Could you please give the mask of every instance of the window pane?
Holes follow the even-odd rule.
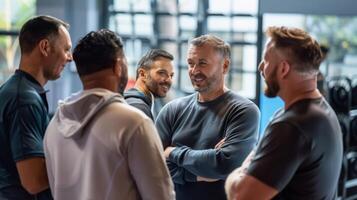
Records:
[[[258,25],[257,24],[257,18],[247,17],[234,17],[233,20],[233,29],[234,31],[245,32],[256,32],[257,30]]]
[[[197,0],[179,0],[179,6],[180,12],[184,12],[195,13],[197,12],[197,2],[198,4]]]
[[[136,15],[134,16],[135,22],[135,34],[140,35],[152,35],[153,33],[153,23],[151,15]]]
[[[19,65],[20,51],[18,44],[18,37],[16,36],[0,36],[0,84],[1,84],[14,72],[15,68]]]
[[[209,13],[230,13],[231,11],[231,0],[210,0],[209,3]]]
[[[129,11],[130,9],[130,4],[131,0],[115,0],[117,1],[113,1],[113,8],[114,10],[123,11]]]
[[[176,17],[172,16],[161,16],[158,21],[160,29],[160,36],[162,37],[175,38],[177,37],[178,29]]]
[[[233,12],[236,13],[244,13],[253,14],[257,14],[258,8],[258,0],[248,0],[250,1],[244,0],[233,0]]]
[[[151,9],[150,4],[150,0],[132,0],[132,4],[134,9],[134,11],[138,11],[149,12]]]
[[[247,71],[251,71],[255,72],[257,69],[257,65],[256,61],[257,57],[257,47],[252,45],[247,45],[243,47],[243,55],[242,53],[243,63],[242,61],[243,70]]]
[[[20,29],[24,22],[31,17],[35,15],[35,8],[36,0],[8,0],[6,1],[0,1],[0,29],[9,30],[16,30]]]
[[[195,17],[187,16],[180,16],[179,19],[179,26],[182,28],[180,29],[189,30],[195,31],[197,26],[197,21]]]
[[[232,76],[233,81],[231,82],[233,83],[230,87],[232,90],[238,92],[240,95],[253,99],[255,98],[256,82],[256,75],[253,73],[233,73]]]
[[[188,74],[188,69],[186,68],[182,68],[180,69],[181,71],[181,89],[185,92],[190,93],[194,92],[194,90],[192,86],[191,81]]]
[[[181,60],[179,64],[179,65],[186,66],[187,66],[187,58],[188,44],[186,43],[182,43],[181,46],[181,53],[182,57],[181,55]]]
[[[222,17],[210,16],[208,19],[208,30],[211,31],[226,31],[228,32],[231,28],[231,19],[228,17]]]
[[[157,0],[157,8],[159,12],[165,12],[174,13],[172,14],[177,13],[177,7],[176,0]]]
[[[239,45],[232,45],[231,47],[232,59],[232,63],[231,67],[234,69],[237,69],[245,71],[254,72],[257,70],[256,57],[256,50],[257,52],[256,46],[250,45],[241,46]]]
[[[113,17],[110,18],[110,24],[109,22],[110,28],[111,29],[112,29],[120,34],[122,34],[131,35],[133,30],[132,29],[132,25],[131,21],[132,19],[130,15],[123,14],[121,15],[117,15]]]

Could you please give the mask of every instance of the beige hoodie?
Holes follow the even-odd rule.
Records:
[[[51,190],[55,200],[121,200],[147,199],[158,200],[174,199],[173,186],[166,166],[161,143],[156,130],[151,120],[138,110],[126,104],[122,96],[104,89],[91,89],[73,95],[60,104],[58,109],[50,123],[45,134],[44,145],[47,168]]]

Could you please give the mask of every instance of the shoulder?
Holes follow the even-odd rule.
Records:
[[[30,105],[39,106],[41,107],[42,103],[41,105],[42,100],[40,96],[37,92],[32,83],[26,79],[19,76],[13,75],[10,79],[3,84],[0,89],[0,96],[2,104],[11,107],[11,105],[16,104],[17,107],[20,106]]]
[[[309,139],[304,133],[304,131],[295,124],[290,122],[291,121],[282,121],[271,124],[265,129],[264,136],[261,142],[264,144],[274,148],[274,146],[285,146],[288,148],[295,148],[309,147],[311,141]]]
[[[230,106],[230,108],[229,109],[246,114],[259,115],[260,115],[260,111],[257,105],[253,102],[247,98],[240,95],[232,91],[229,91],[226,96],[225,98],[228,103]]]
[[[114,102],[107,106],[104,110],[103,115],[110,116],[108,119],[112,118],[119,122],[120,120],[120,124],[123,124],[130,125],[130,127],[133,127],[142,123],[147,119],[152,120],[142,112],[136,108],[125,103],[119,102]]]
[[[337,121],[337,117],[332,109],[324,99],[319,100],[306,100],[299,102],[295,104],[290,108],[284,112],[281,112],[279,117],[275,121],[276,123],[283,122],[289,123],[296,127],[305,128],[313,126],[320,123],[328,123],[332,120],[333,121]]]
[[[184,108],[190,105],[196,101],[197,96],[196,94],[192,94],[187,96],[178,98],[173,100],[166,104],[163,108],[164,110],[168,109],[172,109],[179,110]]]

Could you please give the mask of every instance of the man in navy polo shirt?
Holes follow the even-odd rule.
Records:
[[[27,21],[23,26],[20,32],[19,39],[21,54],[19,69],[0,88],[0,144],[1,148],[0,155],[0,199],[22,200],[43,199],[52,199],[49,187],[45,163],[43,148],[43,138],[49,120],[48,113],[48,106],[46,98],[46,92],[43,87],[48,80],[54,80],[60,77],[60,75],[66,63],[72,61],[71,48],[71,41],[68,31],[69,25],[58,19],[48,16],[37,16]]]

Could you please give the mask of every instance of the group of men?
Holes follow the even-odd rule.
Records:
[[[166,51],[158,49],[149,50],[138,63],[135,87],[124,92],[128,80],[127,63],[122,41],[116,33],[106,29],[90,32],[78,41],[73,51],[67,23],[49,16],[37,16],[26,22],[21,29],[19,39],[21,52],[20,67],[0,89],[0,199],[130,199],[180,200],[201,199],[334,199],[342,160],[342,137],[336,115],[316,87],[316,79],[322,53],[317,42],[305,32],[299,29],[282,27],[270,27],[267,31],[268,41],[265,47],[264,56],[259,68],[266,83],[265,94],[269,97],[279,96],[285,103],[284,107],[276,113],[266,129],[263,138],[258,142],[260,111],[254,103],[230,90],[225,85],[225,75],[230,72],[231,52],[229,44],[214,35],[205,35],[192,39],[189,43],[187,56],[188,74],[196,92],[191,95],[173,100],[164,106],[158,115],[154,112],[155,97],[165,97],[171,86],[174,73],[173,56]],[[84,90],[72,95],[59,103],[56,113],[49,123],[45,85],[47,81],[59,78],[65,64],[74,60]]]

